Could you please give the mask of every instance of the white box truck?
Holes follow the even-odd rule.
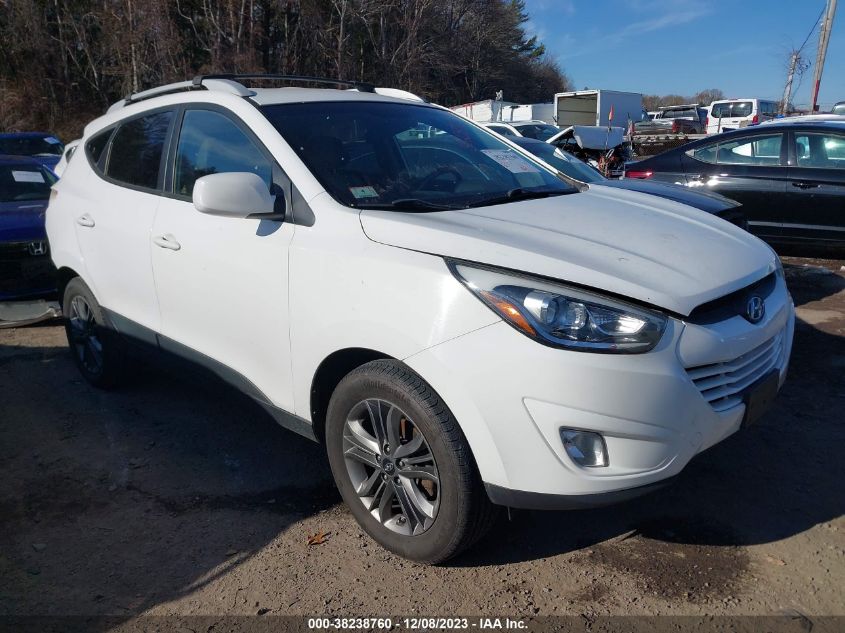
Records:
[[[584,90],[570,92],[556,93],[554,102],[555,122],[562,130],[572,125],[605,126],[609,125],[609,117],[612,107],[613,111],[612,125],[625,128],[629,118],[634,122],[641,120],[643,114],[642,101],[642,94],[609,90]]]

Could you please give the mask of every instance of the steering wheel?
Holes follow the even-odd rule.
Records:
[[[452,177],[451,188],[449,191],[453,191],[463,180],[461,173],[454,167],[446,165],[437,168],[431,173],[423,178],[416,187],[417,190],[422,190],[429,189],[437,191],[443,190],[442,188],[434,186],[438,179],[447,175]]]

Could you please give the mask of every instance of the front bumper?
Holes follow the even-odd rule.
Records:
[[[738,316],[706,327],[671,319],[659,345],[648,354],[616,355],[567,351],[539,345],[504,323],[494,324],[416,354],[404,361],[429,381],[452,410],[465,433],[492,501],[514,507],[579,507],[600,505],[643,493],[679,473],[694,456],[738,430],[746,413],[742,390],[755,381],[756,372],[778,371],[780,385],[785,379],[794,329],[794,308],[782,280],[767,300],[768,316],[755,326]],[[582,468],[568,456],[560,439],[561,427],[602,433],[609,456],[608,467]],[[722,380],[714,393],[709,382],[694,381],[695,369],[707,368],[707,381],[720,366],[733,382]],[[745,361],[774,346],[763,359],[767,366],[748,366]],[[735,369],[735,359],[744,359]]]

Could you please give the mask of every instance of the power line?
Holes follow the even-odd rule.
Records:
[[[821,10],[817,19],[814,23],[807,36],[799,49],[797,49],[799,54],[803,50],[815,30],[818,26],[820,21],[826,10],[826,6]]]

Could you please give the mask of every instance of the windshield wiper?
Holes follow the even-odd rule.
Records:
[[[402,211],[417,211],[422,212],[452,210],[466,207],[443,204],[417,198],[401,198],[389,202],[373,203],[366,203],[359,208],[365,209],[392,209]]]
[[[535,190],[520,188],[515,188],[508,191],[506,194],[485,199],[470,204],[469,207],[475,207],[507,203],[522,200],[542,198],[570,193],[574,193],[578,190],[569,191],[565,190]]]

